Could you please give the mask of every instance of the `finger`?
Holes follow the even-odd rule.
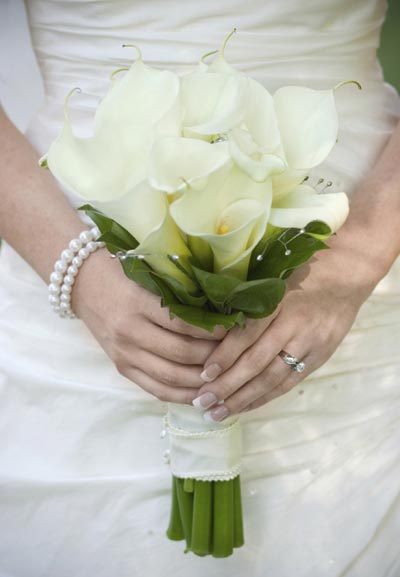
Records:
[[[127,367],[123,374],[127,378],[137,385],[145,391],[154,396],[161,401],[166,402],[171,402],[185,404],[191,404],[194,396],[196,394],[193,389],[187,388],[174,388],[158,381],[136,367]]]
[[[252,403],[278,389],[280,390],[282,395],[293,387],[293,376],[294,372],[293,368],[286,364],[278,354],[273,360],[267,368],[261,373],[244,385],[233,394],[224,400],[224,404],[209,410],[205,416],[206,420],[220,421],[232,414],[236,414],[242,411]],[[305,357],[306,353],[300,349],[300,344],[292,343],[290,351],[299,351],[296,355],[298,359]],[[296,373],[297,377],[296,382],[304,378],[301,373]]]
[[[214,381],[204,384],[199,391],[199,398],[198,405],[203,406],[203,402],[202,395],[208,392],[214,393],[219,400],[223,400],[228,398],[245,384],[253,379],[263,372],[266,368],[275,358],[282,349],[284,345],[291,340],[291,333],[295,328],[287,325],[287,323],[272,323],[269,329],[263,333],[256,343],[242,354],[235,364]],[[203,399],[209,399],[209,395]],[[285,366],[282,360],[279,361]]]
[[[272,323],[279,313],[279,306],[278,309],[271,315],[262,319],[247,319],[245,327],[236,326],[230,330],[207,360],[204,366],[204,370],[202,373],[202,377],[205,382],[211,382],[221,374],[231,367],[243,353],[258,340],[261,335]]]
[[[145,310],[144,315],[155,324],[160,326],[170,331],[196,338],[200,338],[210,340],[221,340],[225,336],[227,331],[221,326],[216,326],[213,332],[210,332],[204,329],[187,324],[182,320],[176,317],[171,319],[168,311],[166,307],[157,306]]]
[[[157,325],[151,324],[151,331],[142,331],[137,341],[141,348],[151,352],[157,356],[185,365],[202,365],[217,345],[216,341],[196,338],[172,332]]]
[[[282,358],[278,355],[272,361],[264,371],[248,382],[230,396],[224,399],[224,404],[209,410],[205,415],[205,419],[209,421],[221,421],[230,415],[239,413],[244,410],[252,403],[256,402],[259,398],[269,394],[274,390],[280,388],[282,394],[289,391],[295,384],[292,384],[294,371],[292,367],[285,363]],[[294,341],[286,346],[292,351],[299,351],[297,358],[303,358],[307,354],[299,347],[304,347],[303,343]],[[296,371],[297,381],[301,380],[305,377]]]
[[[252,402],[240,412],[252,410],[257,408],[290,391],[296,386],[306,379],[309,374],[314,371],[318,367],[311,367],[312,357],[310,354],[305,356],[303,360],[306,365],[306,369],[301,374],[294,371],[289,375],[287,379],[281,382],[277,387],[263,395],[256,400]]]
[[[182,387],[187,388],[194,388],[199,389],[202,384],[200,373],[201,368],[197,365],[182,365],[160,357],[148,351],[140,350],[135,354],[134,365],[157,381],[169,386],[178,388]]]

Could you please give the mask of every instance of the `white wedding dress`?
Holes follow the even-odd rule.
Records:
[[[183,544],[170,541],[165,537],[170,505],[170,471],[163,459],[167,441],[159,436],[166,406],[120,375],[82,322],[59,319],[47,303],[47,288],[32,269],[5,243],[0,255],[0,577],[205,577],[400,577],[400,260],[363,305],[352,328],[332,357],[319,369],[289,393],[243,416],[243,461],[242,484],[246,544],[228,559],[200,558],[183,552]],[[88,132],[97,100],[106,92],[110,71],[127,64],[134,53],[121,47],[122,42],[138,43],[148,64],[185,72],[206,52],[216,48],[235,25],[239,30],[226,49],[228,61],[261,81],[272,91],[282,85],[297,84],[323,89],[352,78],[362,83],[362,92],[349,84],[336,93],[341,128],[336,149],[316,174],[334,181],[334,189],[351,193],[373,164],[395,126],[400,113],[399,97],[384,81],[375,55],[386,6],[381,0],[217,0],[145,0],[26,0],[32,41],[43,79],[47,99],[26,133],[41,156],[61,129],[64,96],[76,85],[84,90],[70,99],[71,118],[78,133]]]

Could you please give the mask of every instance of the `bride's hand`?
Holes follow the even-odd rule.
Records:
[[[200,374],[202,366],[226,332],[218,329],[213,336],[208,332],[186,324],[178,319],[171,320],[167,309],[160,306],[160,299],[127,278],[123,272],[119,262],[110,258],[106,250],[99,250],[86,261],[77,278],[72,294],[72,306],[79,318],[83,320],[122,375],[134,382],[146,391],[163,401],[190,404],[195,397],[203,383]]]
[[[377,281],[372,272],[374,266],[350,250],[337,247],[321,252],[308,264],[296,270],[287,281],[287,291],[275,314],[264,319],[248,320],[244,329],[236,327],[230,331],[207,360],[202,376],[206,383],[200,390],[195,407],[209,409],[205,415],[206,420],[222,420],[229,415],[256,408],[289,391],[297,384],[324,363],[333,353],[351,327],[361,306],[373,289]],[[305,362],[305,371],[298,373],[285,363],[278,353],[283,350]],[[226,402],[212,408],[219,399]]]

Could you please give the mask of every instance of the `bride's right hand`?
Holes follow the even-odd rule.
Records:
[[[162,401],[190,404],[197,395],[199,389],[204,383],[200,376],[204,362],[213,351],[226,332],[219,326],[213,334],[201,329],[191,326],[176,318],[170,319],[167,307],[160,307],[160,298],[128,279],[125,275],[119,262],[115,259],[111,259],[106,249],[102,249],[91,255],[83,265],[76,279],[72,294],[72,306],[77,315],[88,327],[121,374]]]

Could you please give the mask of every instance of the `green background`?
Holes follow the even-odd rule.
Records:
[[[378,53],[384,72],[385,79],[390,83],[397,88],[400,93],[400,0],[389,0],[387,17],[382,30],[381,45]]]

